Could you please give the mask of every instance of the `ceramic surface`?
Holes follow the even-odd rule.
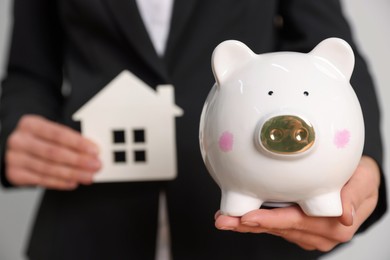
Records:
[[[200,125],[200,145],[203,158],[208,170],[222,190],[221,210],[224,215],[240,216],[252,210],[257,209],[264,203],[298,203],[307,215],[316,216],[340,216],[342,212],[340,193],[341,189],[354,172],[361,157],[364,141],[364,122],[359,102],[354,91],[349,82],[354,66],[354,55],[350,46],[343,40],[336,38],[330,38],[320,42],[310,53],[279,52],[256,55],[243,43],[233,40],[223,42],[217,46],[212,55],[212,67],[216,82],[211,90],[203,108]]]

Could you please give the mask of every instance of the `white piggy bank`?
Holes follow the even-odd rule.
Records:
[[[330,38],[321,42],[310,53],[280,52],[256,55],[244,43],[232,40],[226,41],[217,46],[212,56],[212,67],[216,81],[204,105],[200,125],[200,145],[203,158],[208,170],[221,189],[221,212],[226,215],[241,216],[249,211],[257,209],[264,203],[279,205],[287,203],[297,203],[308,216],[340,216],[342,212],[340,193],[341,189],[354,172],[361,157],[364,141],[364,124],[360,104],[349,82],[354,66],[354,55],[350,46],[343,40],[336,38]]]

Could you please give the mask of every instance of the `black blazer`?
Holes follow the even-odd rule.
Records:
[[[158,57],[148,36],[134,0],[15,0],[14,13],[14,23],[7,75],[3,82],[0,114],[2,127],[1,144],[3,156],[7,137],[22,114],[35,113],[78,129],[78,123],[71,120],[71,115],[120,72],[125,69],[131,71],[151,86],[167,83],[175,85],[175,101],[185,112],[184,116],[177,119],[178,179],[168,182],[144,182],[97,184],[68,192],[45,190],[35,221],[27,253],[33,259],[154,259],[156,234],[158,195],[161,188],[166,190],[171,231],[172,254],[175,259],[314,259],[320,252],[308,252],[279,238],[267,235],[243,234],[215,230],[213,216],[219,205],[220,191],[206,171],[200,155],[198,141],[198,123],[204,100],[214,82],[210,65],[211,54],[216,45],[225,39],[236,39],[245,43],[257,53],[287,50],[307,52],[326,37],[341,37],[353,46],[356,56],[356,67],[352,79],[352,83],[361,101],[367,126],[366,141],[364,153],[374,158],[381,166],[382,158],[378,106],[372,82],[368,70],[355,45],[348,25],[343,16],[339,1],[274,0],[262,1],[222,0],[175,0],[171,27],[166,52],[163,58]],[[376,210],[362,228],[366,228],[382,216],[386,209],[384,181],[382,180],[380,201]],[[2,182],[7,184],[2,170]]]

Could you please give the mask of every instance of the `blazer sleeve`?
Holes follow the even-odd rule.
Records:
[[[347,41],[353,48],[355,55],[355,68],[351,79],[351,83],[359,99],[363,112],[365,124],[365,141],[363,154],[372,157],[378,164],[381,170],[381,182],[379,190],[379,200],[376,209],[372,214],[360,228],[360,232],[364,230],[383,216],[387,209],[387,201],[385,179],[383,169],[383,155],[382,142],[380,130],[380,112],[373,82],[367,66],[354,41],[352,33],[349,25],[343,14],[342,6],[338,0],[315,1],[299,0],[282,0],[280,3],[280,14],[281,18],[279,34],[280,45],[277,47],[281,50],[292,50],[304,52],[308,52],[317,44],[321,41],[329,37],[338,37]]]
[[[1,170],[0,175],[3,186],[11,186],[5,177],[5,172],[4,157],[7,139],[9,135],[13,130],[22,115],[27,114],[37,114],[53,120],[57,120],[61,112],[61,106],[63,99],[61,92],[62,78],[62,44],[61,28],[56,13],[56,1],[50,0],[31,0],[27,1],[19,0],[15,0],[13,7],[13,24],[6,75],[1,84],[0,115],[1,130],[0,135]]]

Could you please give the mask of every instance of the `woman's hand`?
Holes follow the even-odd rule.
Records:
[[[28,186],[35,185],[53,189],[74,189],[80,184],[91,184],[95,172],[100,169],[101,164],[97,156],[98,152],[97,146],[90,141],[82,137],[80,133],[62,125],[47,120],[42,117],[33,115],[26,115],[21,118],[15,130],[8,138],[5,157],[6,163],[6,176],[10,183],[19,186]]]
[[[215,225],[218,229],[225,230],[232,230],[238,232],[267,233],[279,236],[307,250],[312,250],[329,251],[337,245],[351,240],[354,235],[362,223],[368,218],[375,208],[378,200],[378,190],[380,182],[380,171],[375,161],[369,157],[363,156],[355,172],[349,181],[342,189],[341,194],[343,209],[343,214],[339,217],[312,217],[305,215],[301,209],[297,206],[282,208],[254,210],[241,217],[232,217],[221,215],[218,211],[215,217]]]

